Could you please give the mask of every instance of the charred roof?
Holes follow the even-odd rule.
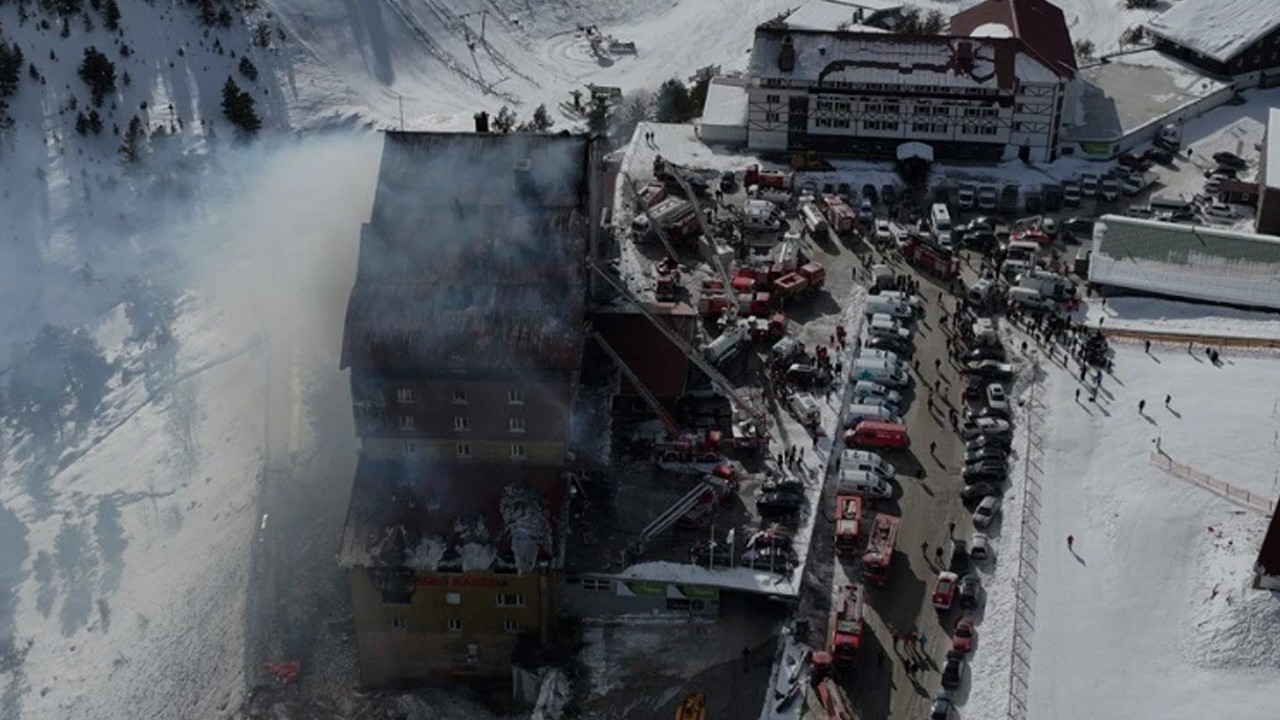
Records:
[[[362,456],[357,467],[338,559],[343,567],[406,568],[427,571],[485,570],[500,566],[525,572],[536,562],[553,561],[555,529],[566,485],[559,466],[501,463],[436,463],[414,459],[376,460]]]
[[[592,139],[578,135],[496,134],[386,133],[371,221],[362,228],[357,279],[348,307],[341,366],[354,365],[392,376],[434,370],[472,370],[532,368],[569,370],[580,361],[585,288],[584,269],[590,213]]]

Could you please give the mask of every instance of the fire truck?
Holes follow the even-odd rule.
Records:
[[[812,656],[813,670],[812,683],[813,689],[826,720],[854,720],[851,703],[847,695],[836,680],[833,659],[827,651],[815,651]]]
[[[843,667],[853,667],[857,662],[863,629],[863,606],[861,588],[853,583],[836,590],[833,596],[833,608],[828,636],[828,650],[835,665]]]
[[[830,229],[840,236],[845,236],[853,232],[857,224],[857,212],[837,196],[828,194],[820,195],[820,207],[828,222]]]
[[[791,173],[781,171],[763,170],[757,165],[751,165],[745,170],[743,184],[745,188],[754,185],[764,188],[772,188],[787,191],[791,190],[793,177]]]
[[[856,553],[860,542],[860,532],[862,520],[862,509],[863,500],[861,496],[850,494],[839,494],[836,499],[835,546],[837,554],[844,556],[850,556]]]
[[[958,275],[960,271],[960,261],[958,257],[941,247],[928,242],[918,236],[909,240],[903,252],[908,262],[917,267],[941,279],[949,279]]]
[[[886,582],[889,574],[901,518],[881,513],[877,514],[868,535],[868,547],[862,558],[861,575],[865,582],[882,585]]]

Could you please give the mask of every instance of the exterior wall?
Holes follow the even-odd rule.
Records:
[[[568,375],[513,379],[367,379],[357,371],[352,374],[354,414],[363,450],[378,459],[409,454],[445,459],[511,461],[554,464],[563,462],[569,436],[573,378]]]
[[[560,614],[573,617],[603,617],[625,615],[664,615],[684,617],[719,617],[719,589],[702,586],[639,580],[619,580],[603,576],[575,576],[563,578],[557,591]]]
[[[1015,92],[957,91],[907,85],[891,90],[836,87],[793,81],[785,87],[773,82],[755,82],[748,88],[747,143],[751,149],[769,151],[813,149],[833,154],[892,155],[898,143],[912,141],[931,143],[938,158],[1000,159],[1008,145],[1028,148],[1023,152],[1030,161],[1047,161],[1056,157],[1057,134],[1062,114],[1062,83],[1026,83]]]
[[[1257,213],[1257,232],[1273,235],[1280,235],[1280,189],[1275,189],[1262,186],[1260,190],[1260,196]]]
[[[1264,573],[1261,567],[1255,567],[1254,588],[1257,589],[1273,591],[1280,591],[1280,575],[1269,575]]]
[[[414,591],[408,603],[387,602],[372,582],[368,569],[353,568],[350,577],[361,684],[366,686],[405,684],[429,681],[479,680],[510,677],[511,652],[520,637],[530,635],[545,640],[552,626],[555,577],[534,573],[521,575],[496,573],[420,574],[415,577]],[[505,607],[496,602],[500,595],[522,595],[523,607]],[[449,620],[462,622],[460,630],[450,630]]]
[[[701,138],[706,144],[745,145],[749,139],[746,126],[715,125],[703,124],[699,126]]]
[[[1248,73],[1270,68],[1280,67],[1280,29],[1276,29],[1262,38],[1231,59],[1227,64],[1227,73],[1234,75]]]

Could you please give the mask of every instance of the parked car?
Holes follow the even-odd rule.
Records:
[[[957,204],[960,209],[966,210],[975,208],[977,191],[976,186],[972,184],[961,184],[957,192]]]
[[[912,352],[913,348],[909,340],[893,336],[875,336],[866,340],[863,344],[864,347],[870,349],[881,349],[888,350],[903,355],[908,355]]]
[[[1001,419],[987,418],[976,418],[962,424],[959,429],[959,433],[963,439],[968,440],[980,436],[999,436],[1011,434],[1011,426],[1009,422]]]
[[[945,571],[938,574],[931,596],[931,602],[938,611],[946,611],[953,605],[958,577],[955,573]]]
[[[957,621],[953,637],[953,650],[968,654],[971,651],[976,638],[973,618],[970,616],[964,616]]]
[[[842,182],[837,185],[837,192],[836,194],[847,202],[850,202],[854,197],[851,185],[846,182]]]
[[[929,720],[948,720],[952,711],[953,702],[949,696],[944,694],[939,694],[933,698],[930,710]]]
[[[1082,197],[1091,198],[1097,197],[1099,188],[1099,181],[1098,176],[1091,174],[1082,174],[1080,182],[1080,188]]]
[[[1147,170],[1150,166],[1150,161],[1143,156],[1132,153],[1125,153],[1117,157],[1117,162],[1124,167],[1134,168],[1140,170]]]
[[[1221,151],[1213,154],[1212,158],[1214,162],[1220,165],[1233,168],[1240,170],[1246,169],[1248,165],[1247,161],[1233,153],[1225,151]]]
[[[1170,165],[1174,162],[1174,157],[1173,153],[1165,149],[1157,147],[1153,147],[1145,151],[1144,156],[1147,159],[1162,165]]]
[[[997,207],[998,202],[999,192],[995,186],[987,185],[982,185],[978,187],[977,205],[980,209],[988,211],[993,210]]]
[[[994,496],[990,496],[982,499],[973,513],[973,523],[975,527],[982,528],[988,527],[993,520],[1000,509],[1001,501],[1000,497]]]
[[[959,576],[965,574],[969,568],[969,558],[965,541],[961,539],[952,539],[950,546],[950,553],[948,557],[948,563],[947,567],[948,571]]]
[[[972,608],[977,606],[981,589],[981,582],[979,576],[975,573],[968,573],[960,580],[958,589],[960,605],[965,608]]]
[[[1154,211],[1149,205],[1132,205],[1126,210],[1125,214],[1130,217],[1148,219],[1154,216]]]
[[[756,502],[757,509],[763,517],[783,517],[797,514],[805,500],[801,495],[785,492],[773,492],[762,495]]]
[[[1072,181],[1067,181],[1062,184],[1063,194],[1063,202],[1065,206],[1070,207],[1080,206],[1082,195],[1080,184]]]
[[[1007,394],[1004,387],[999,384],[993,383],[986,388],[986,398],[987,406],[994,409],[1002,410],[1007,413],[1009,409]]]
[[[990,541],[987,535],[982,533],[976,533],[971,537],[970,546],[970,558],[976,562],[984,562],[992,556],[992,551],[990,545]],[[991,499],[987,497],[984,502]]]
[[[862,187],[861,195],[863,200],[875,204],[878,200],[878,193],[874,184],[870,183],[866,183]]]
[[[973,348],[963,355],[965,361],[970,362],[988,360],[994,360],[1002,362],[1006,359],[1006,353],[1003,347],[998,345],[984,345]],[[983,378],[974,378],[980,382]]]
[[[1012,365],[993,360],[980,360],[967,363],[964,370],[965,374],[977,375],[998,380],[1006,380],[1011,378],[1013,374],[1013,370]]]
[[[1228,166],[1219,165],[1213,168],[1204,170],[1204,176],[1207,178],[1215,176],[1222,178],[1237,179],[1238,173],[1236,169]]]
[[[941,685],[944,689],[953,691],[959,688],[961,682],[963,667],[963,660],[949,657],[946,662],[942,671],[941,681]]]
[[[736,187],[736,177],[733,171],[725,171],[721,177],[719,185],[721,191],[727,194],[733,192]]]
[[[1073,236],[1091,238],[1094,231],[1095,221],[1091,219],[1078,217],[1071,217],[1063,223],[1062,228]]]
[[[1101,180],[1099,192],[1102,198],[1109,202],[1114,201],[1119,197],[1121,188],[1120,183],[1116,178],[1110,177],[1105,177]]]
[[[887,218],[877,218],[875,221],[875,243],[882,245],[886,245],[892,242],[894,237],[891,225]]]
[[[964,453],[964,462],[966,465],[976,463],[987,460],[1007,461],[1008,457],[1008,451],[1001,447],[992,445],[987,445]]]
[[[967,451],[985,447],[998,447],[1007,451],[1011,443],[1011,435],[999,436],[990,436],[984,435],[966,441],[965,447]]]
[[[961,472],[961,477],[963,484],[970,485],[980,482],[1002,482],[1007,478],[1008,470],[1006,462],[997,460],[982,460],[964,467]]]
[[[895,205],[898,201],[898,194],[895,186],[891,184],[886,184],[882,186],[880,193],[880,198],[885,205]]]
[[[1003,490],[998,483],[990,482],[978,482],[963,488],[960,492],[960,496],[963,502],[970,503],[975,503],[979,502],[986,497],[1002,495]]]
[[[1061,184],[1054,183],[1042,185],[1044,212],[1056,212],[1062,209],[1063,201],[1063,190]]]
[[[1224,203],[1213,203],[1203,208],[1203,212],[1210,217],[1227,220],[1235,220],[1238,216],[1236,210],[1231,206]]]

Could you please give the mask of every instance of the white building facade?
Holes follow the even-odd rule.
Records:
[[[890,159],[901,142],[929,143],[938,159],[995,161],[1016,158],[1031,162],[1049,162],[1057,157],[1060,131],[1072,73],[1055,71],[1023,48],[1021,41],[1011,37],[905,36],[882,33],[829,33],[763,26],[757,29],[749,76],[746,124],[748,147],[762,151],[815,151],[835,155]]]

